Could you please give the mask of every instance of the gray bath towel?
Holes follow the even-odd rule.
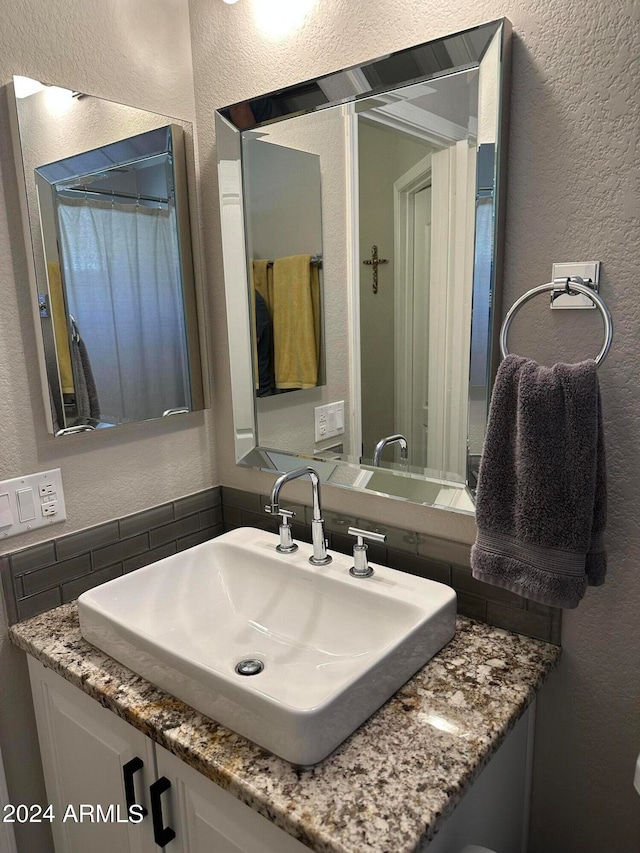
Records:
[[[76,402],[77,417],[81,419],[100,419],[100,407],[95,380],[86,346],[79,332],[76,321],[72,317],[71,322],[70,351],[74,382]]]
[[[500,366],[493,389],[486,438],[480,466],[476,506],[478,534],[470,555],[473,577],[494,584],[541,603],[574,609],[585,594],[587,585],[602,585],[607,571],[603,537],[606,520],[606,471],[600,395],[595,362],[587,361],[577,364],[558,364],[548,369],[520,356],[508,355]]]

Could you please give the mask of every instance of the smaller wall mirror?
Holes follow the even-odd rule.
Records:
[[[43,389],[50,432],[60,436],[190,412],[204,407],[187,185],[186,141],[189,145],[193,130],[188,123],[23,78],[14,78],[12,101],[16,158],[24,173],[26,226],[33,246],[33,276],[41,333],[41,361]]]

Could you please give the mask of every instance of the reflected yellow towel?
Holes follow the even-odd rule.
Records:
[[[301,389],[315,387],[318,381],[318,370],[320,350],[320,298],[319,273],[316,265],[311,265],[311,255],[297,255],[275,260],[273,268],[273,285],[271,308],[273,323],[275,379],[278,389]]]
[[[60,267],[58,262],[47,262],[47,269],[51,311],[53,323],[58,363],[63,394],[75,394],[69,344],[68,326],[63,295]]]

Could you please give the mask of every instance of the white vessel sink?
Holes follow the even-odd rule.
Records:
[[[294,764],[311,765],[326,757],[454,636],[457,597],[448,586],[373,564],[375,575],[365,579],[352,578],[348,571],[354,560],[333,552],[333,563],[320,568],[308,564],[312,546],[301,543],[296,553],[284,556],[275,551],[278,536],[252,528],[243,527],[90,590],[79,597],[80,626],[84,638],[148,680],[214,719]],[[265,668],[257,674],[249,676],[236,673],[236,664],[246,659],[261,661]]]

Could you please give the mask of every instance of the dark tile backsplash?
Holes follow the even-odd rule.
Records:
[[[503,589],[477,581],[470,574],[470,546],[393,527],[361,518],[327,510],[323,512],[329,545],[333,550],[348,554],[352,552],[354,539],[346,533],[349,525],[387,534],[385,545],[369,543],[369,556],[371,561],[450,585],[456,590],[458,601],[458,612],[496,626],[545,640],[559,645],[561,636],[561,610],[532,602]],[[268,497],[222,486],[222,507],[225,531],[242,526],[250,526],[277,532],[278,521],[264,512],[263,508],[269,501]],[[311,507],[286,502],[286,506],[297,512],[292,524],[294,540],[310,541]]]
[[[221,499],[221,487],[216,487],[169,503],[0,557],[0,569],[10,625],[76,598],[84,591],[114,578],[219,535],[223,532]]]
[[[217,487],[107,523],[0,557],[0,567],[10,625],[75,598],[87,589],[198,544],[239,526],[250,526],[277,532],[279,520],[264,513],[267,496],[226,487]],[[330,549],[351,554],[354,538],[347,535],[347,527],[354,526],[386,533],[385,544],[371,543],[368,551],[371,561],[450,585],[458,592],[458,612],[494,625],[559,644],[561,632],[561,610],[528,601],[506,590],[479,582],[472,578],[469,566],[470,546],[327,510],[324,514]],[[305,505],[286,503],[297,514],[292,523],[294,539],[310,542],[311,507]]]

